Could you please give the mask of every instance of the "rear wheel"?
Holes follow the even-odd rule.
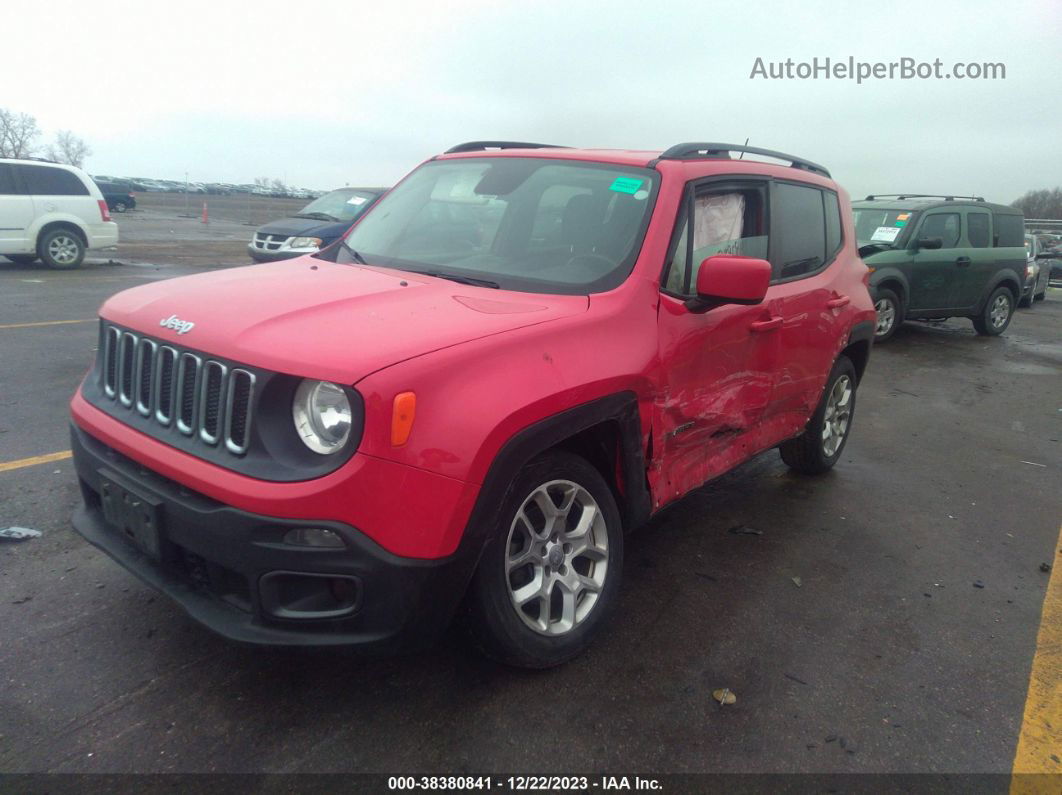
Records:
[[[487,545],[472,582],[468,598],[468,629],[485,654],[508,664],[531,668],[546,668],[566,662],[582,652],[612,610],[620,584],[623,554],[623,536],[619,512],[612,492],[600,473],[584,459],[563,451],[551,451],[533,460],[519,473],[506,496],[494,538]]]
[[[972,319],[973,324],[978,334],[988,336],[995,336],[1001,334],[1008,326],[1014,312],[1014,301],[1013,294],[1005,287],[999,287],[992,293],[980,314]]]
[[[38,246],[38,254],[45,264],[54,269],[74,269],[80,266],[84,258],[85,252],[85,246],[79,235],[69,229],[61,228],[46,233],[40,240]]]
[[[841,456],[850,431],[854,414],[856,391],[856,372],[851,360],[842,355],[836,361],[828,378],[823,396],[817,409],[801,435],[785,442],[779,448],[782,459],[793,470],[806,474],[820,474],[830,470]]]
[[[126,202],[122,201],[116,201],[113,208],[117,213],[124,213],[128,208]]]
[[[875,343],[881,343],[887,341],[894,335],[897,329],[903,323],[903,307],[897,294],[892,290],[886,288],[878,290],[875,305],[877,316],[875,332]]]

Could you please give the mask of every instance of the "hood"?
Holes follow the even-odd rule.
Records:
[[[293,260],[206,273],[155,282],[118,293],[102,305],[101,317],[166,342],[265,369],[351,385],[370,373],[398,362],[478,338],[586,312],[588,297],[527,294],[477,287],[390,269],[335,264],[307,256]]]
[[[312,236],[324,238],[336,238],[352,225],[353,221],[334,222],[317,219],[288,217],[264,225],[258,228],[257,233],[290,236]]]

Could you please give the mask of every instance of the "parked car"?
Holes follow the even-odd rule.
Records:
[[[79,168],[46,161],[14,159],[0,159],[0,254],[17,263],[30,263],[40,259],[51,268],[72,269],[81,265],[87,249],[112,247],[118,244],[118,225],[111,220],[106,202],[100,190],[88,175]]]
[[[853,203],[857,239],[862,257],[871,272],[870,286],[878,314],[875,338],[879,343],[889,340],[905,319],[969,317],[979,335],[999,335],[1006,329],[1026,285],[1023,217],[1021,211],[1009,206],[987,203],[982,197],[932,196],[917,194],[870,195],[864,200]]]
[[[96,184],[99,188],[109,209],[116,212],[123,213],[136,207],[136,199],[129,185],[120,183],[95,180]]]
[[[1026,278],[1021,305],[1030,308],[1039,300],[1043,300],[1046,296],[1050,274],[1050,267],[1046,260],[1052,255],[1044,253],[1039,240],[1035,235],[1027,234],[1024,236],[1026,253]]]
[[[563,663],[584,649],[615,607],[623,570],[624,534],[691,490],[773,446],[798,473],[822,473],[838,463],[852,428],[857,390],[870,354],[875,318],[845,193],[822,166],[778,152],[726,144],[680,144],[662,152],[559,149],[540,145],[472,142],[422,164],[362,217],[340,244],[302,259],[155,282],[119,293],[102,306],[98,360],[73,398],[73,457],[85,502],[72,518],[78,532],[221,635],[253,644],[351,645],[380,652],[424,644],[443,630],[457,610],[484,651],[510,664],[539,668]]]
[[[257,229],[247,247],[251,258],[258,262],[264,262],[292,258],[315,252],[331,244],[347,231],[355,220],[376,202],[386,189],[382,188],[345,188],[333,191],[313,201],[294,215],[265,224]]]

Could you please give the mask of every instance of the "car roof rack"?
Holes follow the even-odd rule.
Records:
[[[958,199],[971,200],[979,202],[985,202],[985,198],[978,196],[969,196],[934,194],[922,194],[907,193],[903,194],[878,194],[868,195],[865,200],[870,201],[882,199],[901,199],[899,200],[918,198],[933,198],[942,199],[946,201],[952,201]]]
[[[729,152],[738,152],[770,157],[788,162],[791,167],[809,171],[828,177],[832,176],[826,168],[810,161],[777,151],[744,145],[721,143],[710,143],[688,142],[672,146],[660,155],[660,160],[729,159]]]
[[[526,142],[506,141],[473,141],[456,145],[447,150],[444,154],[478,151],[490,149],[529,149],[552,148],[570,148],[559,145]]]

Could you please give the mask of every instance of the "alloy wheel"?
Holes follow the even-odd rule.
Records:
[[[896,316],[896,308],[892,301],[885,299],[881,299],[876,302],[875,307],[877,312],[876,335],[881,336],[888,334],[891,330],[895,322]]]
[[[48,252],[53,261],[61,265],[71,265],[77,261],[79,250],[78,242],[69,235],[57,235],[50,240],[48,244]]]
[[[831,457],[836,454],[847,433],[851,412],[853,390],[851,379],[846,375],[842,375],[835,383],[828,396],[822,432],[823,451],[826,457]]]
[[[1001,328],[1006,322],[1010,314],[1010,300],[1006,295],[1000,294],[996,298],[992,305],[990,312],[990,321],[995,329]]]
[[[524,500],[511,525],[506,544],[505,573],[511,604],[525,625],[540,634],[554,636],[567,634],[584,622],[598,603],[609,568],[608,536],[603,511],[586,488],[567,480],[554,480],[539,486]]]

